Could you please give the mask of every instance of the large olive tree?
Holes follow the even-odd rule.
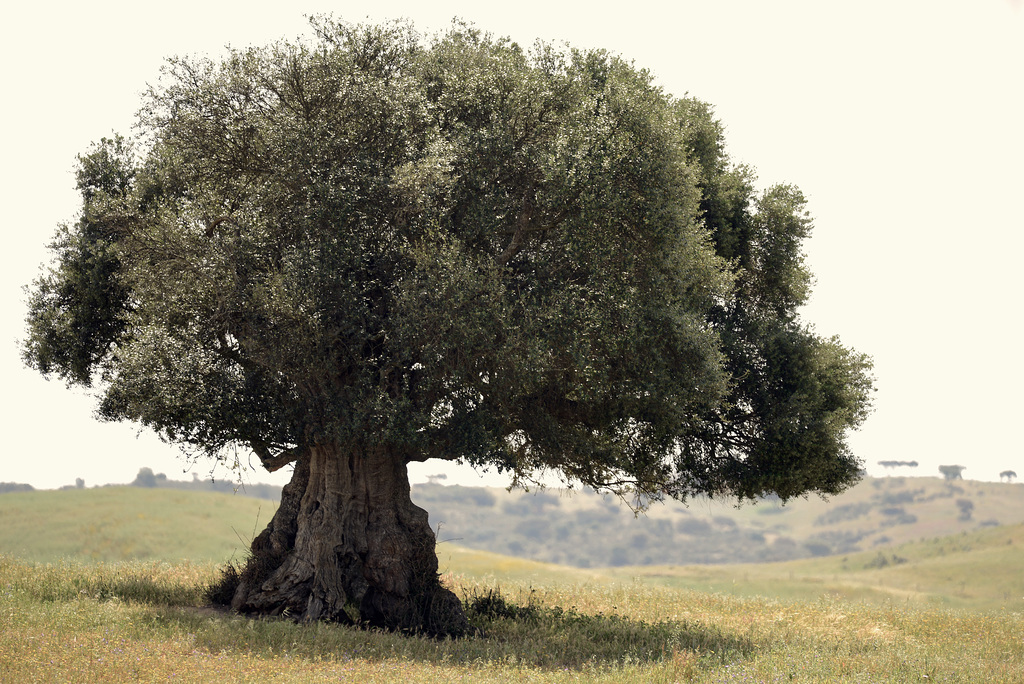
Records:
[[[231,52],[224,60],[173,59],[145,98],[135,139],[106,139],[80,158],[81,217],[58,232],[52,266],[31,287],[25,359],[41,372],[97,388],[103,418],[142,422],[170,441],[216,458],[238,448],[256,454],[268,470],[293,467],[279,510],[257,540],[232,596],[234,610],[458,635],[468,627],[456,597],[438,583],[435,541],[425,512],[411,503],[406,464],[434,457],[490,466],[525,479],[542,470],[561,474],[567,481],[648,501],[703,493],[744,497],[840,491],[856,479],[859,467],[844,438],[866,416],[871,382],[866,358],[811,333],[795,316],[809,289],[800,246],[810,227],[800,192],[786,186],[755,193],[750,172],[725,156],[721,129],[704,103],[667,96],[641,71],[611,54],[536,47],[529,51],[461,25],[428,41],[404,23],[362,27],[318,19],[315,40]]]

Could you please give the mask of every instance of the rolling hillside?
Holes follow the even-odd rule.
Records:
[[[1020,569],[1024,564],[1024,524],[982,529],[950,536],[926,539],[868,552],[778,563],[707,566],[646,566],[610,569],[606,572],[614,577],[671,587],[743,597],[766,596],[806,601],[839,599],[885,604],[911,604],[919,606],[1024,611],[1024,574]]]
[[[65,559],[92,561],[146,560],[167,561],[189,560],[222,562],[243,557],[250,541],[268,522],[276,509],[276,504],[265,500],[214,492],[198,492],[123,486],[98,488],[18,492],[0,495],[0,553],[36,562],[49,562]]]
[[[453,546],[439,546],[438,553],[442,571],[452,574],[464,584],[467,580],[485,585],[513,581],[543,590],[568,584],[604,586],[652,586],[745,598],[761,597],[808,602],[840,600],[880,605],[903,605],[980,610],[1024,611],[1024,531],[1023,524],[919,541],[876,551],[841,556],[774,563],[703,566],[638,566],[587,570],[521,559]]]
[[[696,499],[687,506],[674,502],[655,504],[638,517],[616,499],[585,492],[568,493],[556,490],[529,492],[424,484],[413,487],[413,499],[428,511],[439,540],[503,554],[580,567],[757,563],[870,552],[913,541],[1024,522],[1024,484],[894,477],[867,479],[854,488],[827,501],[816,497],[791,501],[784,505],[770,499],[737,507],[734,502]]]
[[[895,477],[866,480],[844,494],[827,501],[814,497],[781,504],[770,499],[737,507],[733,503],[698,499],[685,506],[676,502],[654,504],[639,517],[618,500],[590,493],[547,490],[536,492],[423,484],[413,486],[413,499],[427,510],[441,546],[448,543],[509,556],[583,568],[776,562],[876,552],[910,542],[1024,523],[1024,484],[1011,484]],[[173,560],[183,557],[183,548],[198,548],[199,558],[217,560],[240,555],[273,514],[277,502],[191,488],[196,484],[165,481],[154,487],[112,487],[0,494],[0,551],[50,561],[63,555],[96,560],[141,559]]]
[[[1024,609],[1024,525],[996,526],[975,524],[973,529],[891,545],[880,544],[869,550],[782,562],[715,565],[674,564],[640,565],[585,569],[474,549],[442,539],[437,548],[441,572],[461,584],[500,585],[511,582],[537,588],[571,585],[617,586],[638,584],[742,597],[758,596],[808,601],[842,599],[887,604],[895,602],[918,605],[978,609]],[[131,560],[217,562],[243,558],[248,542],[273,514],[273,507],[261,500],[228,494],[129,487],[18,493],[0,496],[0,555],[34,562]],[[740,516],[793,517],[790,534],[817,529],[816,519],[787,506],[784,513],[753,513],[757,508],[730,510],[739,525],[752,525]],[[997,489],[964,489],[964,493],[985,505],[1001,499]],[[888,496],[906,489],[884,480],[882,486],[868,485],[867,491]],[[926,489],[922,506],[937,502]],[[869,514],[855,519],[866,525]],[[817,506],[823,502],[797,502]],[[599,539],[588,542],[600,547]]]

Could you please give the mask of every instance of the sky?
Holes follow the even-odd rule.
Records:
[[[328,13],[351,22],[408,18],[423,33],[444,29],[456,16],[527,46],[537,39],[610,50],[651,71],[666,92],[705,99],[723,122],[732,159],[756,167],[761,187],[792,182],[806,194],[816,227],[805,251],[817,284],[803,316],[822,335],[833,336],[875,359],[875,412],[849,442],[869,473],[938,476],[939,464],[965,465],[964,477],[994,481],[1007,468],[1024,474],[1024,449],[1017,440],[1024,407],[1021,337],[1024,231],[1024,4],[1021,0],[865,0],[855,3],[785,0],[577,3],[525,0],[513,3],[447,2],[245,2],[209,0],[153,3],[97,1],[18,4],[5,10],[0,36],[0,200],[6,241],[0,255],[0,377],[3,381],[1,480],[52,489],[84,478],[86,485],[129,482],[144,465],[175,479],[211,476],[211,463],[191,464],[140,426],[96,422],[94,398],[23,367],[17,341],[24,336],[25,298],[22,287],[38,276],[57,224],[74,220],[79,206],[73,176],[75,156],[106,135],[131,132],[141,93],[170,55],[224,55],[225,46],[246,47],[309,33],[305,15]],[[506,477],[428,461],[409,471],[413,482],[444,472],[448,483],[508,485]],[[245,471],[240,481],[285,483],[288,475]],[[885,460],[918,461],[918,468],[888,472],[876,464]],[[221,467],[215,478],[237,477]]]

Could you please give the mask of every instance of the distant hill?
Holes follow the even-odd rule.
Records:
[[[808,602],[837,600],[878,604],[982,610],[1023,610],[1024,601],[1024,524],[994,528],[988,528],[854,554],[776,563],[672,566],[654,565],[591,569],[581,569],[500,555],[449,544],[437,548],[441,571],[484,584],[515,582],[548,588],[560,585],[624,585],[635,589],[646,584],[711,594],[748,598],[757,596]]]
[[[646,515],[636,516],[617,500],[592,493],[528,492],[419,483],[413,487],[413,500],[427,510],[438,538],[439,557],[455,545],[513,557],[582,568],[618,568],[644,566],[683,566],[850,558],[853,570],[880,558],[898,566],[892,555],[900,545],[947,536],[981,533],[1024,522],[1024,485],[896,477],[869,479],[828,502],[815,497],[782,504],[772,500],[741,506],[701,499],[684,506],[675,502],[653,505]],[[144,472],[140,483],[130,486],[11,492],[0,497],[0,552],[40,562],[68,557],[106,561],[137,558],[174,561],[182,558],[219,561],[243,557],[253,536],[264,528],[278,503],[224,492],[199,490],[209,482],[177,483],[154,476],[155,484],[147,486]]]
[[[910,604],[979,610],[1007,609],[1018,611],[1024,609],[1024,525],[979,528],[950,536],[931,538],[859,553],[770,564],[744,564],[721,566],[646,566],[609,569],[604,573],[620,579],[741,597],[764,596],[804,601],[837,599],[892,604]]]
[[[835,598],[876,603],[908,603],[970,609],[1020,609],[1024,604],[1024,524],[1004,526],[980,526],[951,535],[930,537],[853,553],[777,563],[755,563],[720,565],[663,564],[584,569],[523,559],[442,541],[437,548],[440,571],[489,584],[513,581],[546,588],[561,584],[624,585],[656,585],[743,597],[760,596],[809,601]],[[220,562],[242,558],[251,539],[271,517],[276,507],[256,499],[223,493],[123,486],[53,491],[14,492],[0,498],[0,554],[32,562],[146,560],[165,561]],[[478,497],[477,508],[503,510],[508,501],[525,507],[524,494],[449,488],[461,498]],[[854,492],[853,502],[902,492],[921,489],[922,482],[897,483],[883,480],[879,486],[867,482],[866,492]],[[557,529],[563,519],[575,519],[569,506],[593,501],[589,498],[561,499],[557,507],[542,496],[532,504],[547,508]],[[979,509],[1002,501],[1003,490],[953,491],[955,497],[979,502]],[[756,516],[804,516],[799,506],[787,507],[783,513],[754,513],[756,508],[739,512]],[[943,501],[956,512],[961,508],[943,497],[920,502],[920,506]],[[865,524],[874,516],[893,517],[875,510],[856,519]],[[924,483],[925,492],[914,497],[928,499],[935,483]],[[522,522],[517,513],[509,513],[510,529]],[[599,550],[603,539],[590,537],[587,546]],[[849,511],[842,502],[835,501],[830,510]],[[736,516],[737,529],[754,523]],[[626,525],[633,517],[625,513],[616,524]],[[806,524],[813,529],[817,519],[811,516]],[[793,520],[794,535],[803,528]],[[701,513],[713,519],[718,511]],[[489,506],[485,494],[494,498]]]
[[[227,479],[203,479],[194,473],[191,481],[170,480],[164,473],[154,473],[150,467],[144,467],[139,470],[134,480],[127,485],[134,487],[173,489],[177,490],[228,493],[280,502],[282,486],[261,483],[253,484],[243,484]],[[35,491],[33,485],[11,482],[0,482],[0,494]],[[65,485],[59,490],[86,489],[84,480],[78,478],[74,485]],[[102,485],[102,487],[119,487],[125,485]]]
[[[256,484],[242,484],[229,480],[203,479],[194,474],[191,481],[170,480],[164,473],[154,473],[151,468],[142,467],[129,486],[151,488],[160,488],[193,491],[220,492],[245,496],[279,502],[282,490],[281,486],[260,483]]]
[[[992,526],[976,524],[973,529],[838,555],[781,562],[714,565],[667,563],[583,569],[469,548],[463,544],[443,541],[437,547],[440,571],[489,584],[511,581],[546,587],[567,583],[603,585],[639,583],[744,597],[767,596],[789,600],[843,599],[879,603],[903,603],[971,609],[1024,608],[1024,525]],[[123,486],[53,491],[14,492],[0,497],[0,554],[32,562],[132,560],[214,562],[243,559],[250,540],[265,525],[277,507],[252,498],[221,493]],[[547,509],[556,528],[573,517],[571,506],[594,501],[587,497],[561,498],[557,507],[544,497],[488,490],[448,488],[448,494],[477,498],[477,509],[504,510],[506,502],[525,507],[527,501]],[[879,486],[867,482],[866,492],[853,492],[853,502],[825,504],[827,510],[849,511],[848,505],[873,498],[921,488],[922,482],[897,483],[883,480]],[[757,508],[727,511],[752,515],[751,521],[735,516],[737,530],[764,517],[798,516],[813,530],[817,519],[795,505],[779,513],[756,513]],[[1000,488],[952,493],[979,503],[978,508],[1006,504]],[[616,524],[628,527],[631,520],[644,528],[650,523],[625,513]],[[892,516],[875,510],[856,519],[863,523]],[[958,523],[956,499],[935,498],[919,505],[946,501]],[[585,544],[596,552],[603,546],[601,538],[590,537]],[[509,513],[509,529],[519,526],[521,515]],[[924,483],[925,493],[914,497],[928,499],[935,483]],[[800,534],[799,520],[792,520],[793,534]],[[701,513],[712,521],[718,511]],[[611,529],[608,544],[618,544]],[[684,520],[699,519],[693,511]],[[804,500],[803,506],[822,503]],[[719,520],[716,530],[727,526]]]
[[[678,565],[773,562],[865,552],[916,540],[1024,522],[1024,484],[995,483],[966,480],[948,481],[938,478],[867,478],[852,489],[827,501],[814,497],[792,501],[784,505],[770,499],[737,507],[734,502],[698,499],[685,506],[675,501],[652,505],[647,513],[638,517],[616,499],[591,493],[544,490],[535,493],[421,483],[413,487],[413,500],[427,510],[440,542],[450,540],[463,546],[541,561],[583,567],[594,567],[674,564]]]

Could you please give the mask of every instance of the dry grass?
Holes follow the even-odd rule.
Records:
[[[0,682],[86,681],[265,682],[357,681],[362,682],[762,682],[909,681],[1024,682],[1024,614],[1008,611],[966,612],[944,609],[916,609],[905,605],[875,606],[843,601],[791,602],[760,598],[746,599],[633,583],[591,581],[581,585],[551,570],[534,573],[542,583],[502,580],[499,605],[520,607],[473,617],[488,636],[444,642],[320,624],[304,626],[283,621],[246,619],[203,609],[200,594],[216,575],[214,566],[189,564],[32,565],[0,557]],[[493,593],[494,584],[461,574],[455,566],[449,581],[468,598]]]

